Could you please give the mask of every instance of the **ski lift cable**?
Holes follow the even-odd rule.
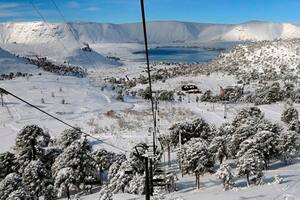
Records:
[[[128,151],[126,150],[121,148],[104,141],[81,130],[81,129],[74,126],[62,120],[47,112],[34,105],[12,93],[2,88],[0,88],[0,93],[2,93],[6,95],[9,95],[19,100],[33,108],[56,120],[65,125],[73,129],[78,131],[84,135],[100,142],[107,145],[126,153]]]
[[[56,2],[54,1],[56,0],[51,0],[52,3],[60,16],[63,20],[73,36],[76,42],[78,43],[79,47],[81,46],[80,42],[76,39],[76,35],[73,27],[70,23],[68,23],[62,12],[59,8]],[[92,66],[95,68],[97,67],[97,65],[95,61],[91,59],[85,51],[83,51],[83,53]]]
[[[32,7],[39,16],[43,21],[50,30],[51,28],[49,24],[48,24],[45,18],[40,11],[35,5],[32,0],[28,0]],[[63,48],[67,53],[69,52],[67,48],[66,47],[58,37],[56,37],[58,42]]]
[[[37,6],[36,7],[32,0],[28,0],[30,4],[31,4],[33,8],[43,21],[48,27],[48,28],[52,29],[51,28],[47,21],[40,11]],[[69,52],[66,47],[61,40],[57,37],[56,38],[58,42],[63,48],[65,51],[66,52],[68,53]],[[88,59],[95,70],[96,66],[95,68],[96,64],[94,64],[90,61],[89,57],[85,54],[85,51],[84,54],[85,55],[87,56],[87,61]],[[71,28],[71,33],[74,33],[74,30],[73,32]],[[65,18],[63,16],[62,14],[62,16],[65,21]],[[74,39],[78,42],[76,39],[76,38]],[[75,38],[75,33],[74,36]]]

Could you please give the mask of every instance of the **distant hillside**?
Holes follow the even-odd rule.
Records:
[[[261,22],[255,21],[232,25],[197,23],[169,21],[161,22],[148,22],[148,31],[149,41],[156,44],[185,43],[221,42],[232,41],[257,41],[266,40],[300,38],[300,25],[295,24],[283,23]],[[69,23],[73,30],[75,38],[65,23],[56,23],[46,24],[42,22],[21,22],[19,23],[4,23],[0,24],[0,43],[24,43],[28,44],[47,43],[52,42],[57,40],[57,38],[70,45],[75,44],[76,40],[80,42],[95,43],[102,43],[107,42],[112,43],[139,42],[143,41],[142,29],[140,23],[119,24],[89,23]]]
[[[28,64],[22,59],[18,58],[14,55],[0,48],[0,74],[8,74],[11,72],[29,72],[33,73],[33,72],[37,71],[37,67],[33,65],[29,64]]]
[[[295,76],[294,78],[298,78],[300,74],[300,39],[291,39],[287,40],[262,41],[248,44],[239,45],[223,53],[215,60],[213,62],[214,67],[226,71],[230,71],[230,74],[235,74],[243,76],[246,78],[265,77],[265,80],[275,79],[279,79],[283,77],[289,79],[293,78],[291,76]]]

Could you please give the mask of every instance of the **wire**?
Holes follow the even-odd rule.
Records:
[[[45,111],[32,104],[21,98],[6,90],[2,88],[0,88],[0,93],[7,94],[5,95],[10,95],[15,98],[19,100],[32,107],[48,116],[49,116],[54,119],[71,128],[80,132],[86,136],[87,136],[96,140],[112,147],[119,150],[125,152],[126,154],[127,150],[125,150],[116,146],[106,142],[87,133],[81,130],[81,129],[69,124],[69,123],[66,122]]]
[[[46,20],[42,14],[32,1],[33,0],[28,0],[31,5],[36,12],[40,17],[49,29],[51,29],[50,25],[48,24]],[[56,36],[57,40],[66,52],[69,52],[66,47],[58,37],[57,38]]]
[[[59,8],[55,1],[56,0],[51,0],[52,3],[59,14],[63,20],[73,36],[75,40],[78,44],[80,46],[81,46],[80,42],[77,39],[76,34],[72,25],[73,24],[68,23],[62,12]],[[83,51],[84,54],[87,59],[94,68],[97,68],[97,66],[96,62],[91,59],[85,51]]]

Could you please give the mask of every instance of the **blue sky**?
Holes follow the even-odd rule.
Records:
[[[253,20],[300,23],[300,17],[299,13],[300,5],[300,0],[145,0],[147,20],[151,21],[158,20],[172,20],[217,23],[238,23]],[[58,5],[67,21],[81,21],[104,22],[120,23],[131,22],[136,22],[140,21],[140,9],[139,0],[53,0]],[[35,21],[41,19],[33,8],[30,2],[32,2],[46,19],[48,21],[57,22],[62,20],[51,0],[0,0],[0,22],[15,21]]]

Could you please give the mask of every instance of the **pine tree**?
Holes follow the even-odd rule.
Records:
[[[22,188],[19,188],[11,193],[9,195],[7,199],[8,200],[34,200],[37,198],[35,198],[28,193],[30,192],[27,192],[24,188],[20,187]]]
[[[58,140],[58,144],[62,149],[66,148],[73,142],[81,138],[81,132],[80,132],[78,128],[78,130],[72,129],[67,129],[63,131],[59,139]]]
[[[230,150],[231,157],[236,157],[236,155],[238,151],[240,148],[241,143],[242,143],[249,138],[256,134],[257,130],[257,129],[255,126],[255,121],[257,120],[251,121],[253,120],[248,120],[250,121],[246,121],[245,124],[241,124],[234,132],[228,145]]]
[[[111,191],[108,186],[104,186],[106,187],[103,187],[99,193],[99,200],[112,200],[112,197],[113,195]]]
[[[26,166],[22,175],[23,182],[31,193],[35,195],[37,198],[43,194],[46,188],[51,182],[51,172],[46,169],[43,163],[39,160],[35,161],[32,161]]]
[[[221,164],[221,165],[216,174],[219,179],[221,179],[223,184],[224,190],[228,190],[232,188],[234,184],[233,177],[233,175],[231,167],[227,164]]]
[[[100,183],[102,183],[101,174],[103,172],[107,170],[109,170],[110,166],[116,161],[120,159],[122,159],[126,160],[126,159],[125,155],[116,155],[116,154],[112,152],[108,152],[108,151],[104,149],[100,149],[93,152],[92,155],[93,158],[96,163],[97,167],[99,170],[100,179]]]
[[[232,123],[232,124],[234,127],[238,127],[242,124],[243,124],[247,123],[245,122],[251,119],[255,119],[259,120],[263,118],[264,116],[261,110],[257,107],[247,107],[249,108],[245,108],[241,109],[235,117]]]
[[[293,131],[283,131],[279,136],[278,142],[278,146],[277,148],[280,153],[281,157],[282,160],[287,164],[290,159],[294,156],[296,155],[299,150],[299,146],[298,142],[299,138],[299,134]]]
[[[282,115],[281,116],[281,120],[286,123],[288,124],[294,120],[298,120],[299,118],[299,114],[296,108],[295,108],[291,106],[290,107],[283,111]]]
[[[200,138],[192,138],[192,139],[182,146],[182,150],[178,153],[181,158],[182,164],[182,169],[184,173],[191,173],[189,172],[195,173],[196,177],[196,183],[198,190],[200,187],[200,175],[202,175],[208,172],[212,172],[212,168],[214,164],[213,159],[213,157],[209,151],[207,142]]]
[[[100,199],[111,199],[112,194],[120,192],[129,192],[138,193],[144,190],[144,185],[142,184],[145,180],[145,177],[143,175],[145,170],[144,167],[144,159],[136,154],[136,148],[142,156],[144,154],[147,148],[147,145],[143,143],[140,144],[138,144],[134,147],[127,160],[124,160],[124,156],[118,156],[116,161],[110,166],[108,176],[109,180],[109,184],[100,191]],[[138,184],[139,188],[136,188]]]
[[[60,173],[62,169],[67,168],[71,168],[74,175],[76,179],[75,180],[74,184],[79,188],[79,187],[81,183],[83,187],[84,186],[89,182],[95,179],[96,173],[97,172],[96,168],[96,164],[91,154],[91,147],[86,139],[82,139],[84,140],[75,141],[66,148],[56,159],[52,167],[52,170],[55,177]],[[69,169],[68,172],[71,172]]]
[[[125,155],[118,155],[112,152],[110,152],[104,149],[100,149],[93,152],[92,155],[97,164],[100,168],[100,169],[104,171],[104,170],[108,170],[113,163],[118,160],[123,158],[124,160],[126,159]]]
[[[12,196],[16,196],[16,191],[24,191],[26,194],[26,196],[30,197],[29,193],[27,191],[24,186],[22,182],[22,178],[16,173],[10,173],[12,174],[8,174],[0,183],[0,200],[6,200],[10,198],[12,199]],[[27,199],[31,199],[29,198],[24,198]]]
[[[265,170],[266,168],[267,170],[269,161],[277,156],[279,152],[278,152],[276,147],[278,146],[278,139],[279,135],[276,133],[268,131],[261,131],[254,135],[253,137],[255,145],[256,150],[257,150],[262,153],[265,165]]]
[[[274,82],[272,85],[266,86],[263,87],[256,90],[256,92],[255,105],[268,104],[270,104],[274,102],[280,101],[284,99],[284,92],[285,91],[281,90],[280,85],[278,82]]]
[[[258,180],[257,183],[262,179],[263,160],[262,157],[263,157],[259,151],[254,148],[250,148],[245,154],[238,158],[237,164],[237,168],[236,168],[238,177],[239,176],[246,176],[247,184],[249,187],[250,183],[250,176],[251,176],[255,175]]]
[[[213,127],[202,119],[196,119],[195,121],[189,122],[181,123],[173,125],[170,129],[171,131],[171,141],[174,146],[178,145],[179,141],[179,134],[181,134],[181,139],[182,139],[181,143],[183,144],[190,140],[192,138],[201,138],[208,141],[211,141],[214,136],[216,131],[214,127]]]
[[[58,196],[62,196],[64,193],[65,192],[69,200],[70,198],[70,191],[73,187],[74,188],[78,189],[79,176],[79,172],[70,167],[65,167],[67,168],[62,168],[56,172],[54,187],[58,190]]]
[[[250,138],[241,143],[240,148],[237,154],[237,158],[244,156],[249,150],[254,149],[261,153],[263,159],[265,164],[265,170],[266,168],[267,170],[270,159],[275,158],[279,155],[278,148],[277,149],[278,143],[278,139],[279,135],[275,133],[268,131],[261,131],[256,134]]]
[[[288,130],[290,131],[294,131],[298,133],[299,135],[300,133],[300,121],[298,120],[292,120],[288,125]]]
[[[42,129],[35,125],[31,125],[29,126],[25,126],[20,132],[17,136],[16,141],[15,149],[17,153],[17,159],[19,163],[22,168],[21,172],[27,164],[33,160],[37,160],[37,159],[42,157],[43,155],[43,150],[42,148],[48,143],[49,137]]]
[[[105,189],[109,191],[109,193],[114,194],[120,192],[124,192],[125,190],[125,188],[129,183],[137,172],[133,169],[132,164],[133,163],[129,160],[125,160],[127,161],[121,163],[120,165],[118,164],[114,165],[114,164],[110,167],[116,167],[119,169],[116,171],[113,170],[114,174],[109,174],[110,179],[109,182],[108,187]],[[112,171],[111,169],[110,172]]]
[[[17,166],[16,158],[14,154],[9,152],[5,152],[0,154],[0,181],[5,178],[8,174],[15,172],[16,172],[18,167]]]
[[[44,200],[53,200],[57,199],[57,192],[54,186],[53,185],[49,185],[45,188],[44,195]]]
[[[210,142],[209,149],[212,154],[213,154],[215,159],[219,161],[220,164],[222,164],[224,160],[224,159],[228,159],[229,155],[228,150],[228,145],[227,147],[228,140],[229,140],[227,136],[215,136],[211,143]]]
[[[141,175],[137,173],[129,182],[128,185],[125,186],[124,191],[125,192],[132,194],[136,194],[141,195],[145,193],[145,179],[144,175]]]

